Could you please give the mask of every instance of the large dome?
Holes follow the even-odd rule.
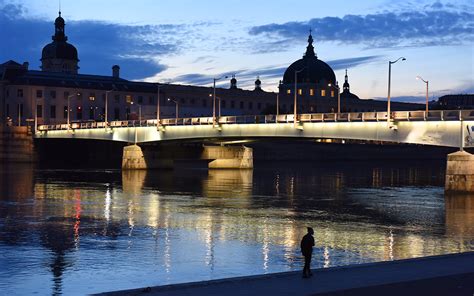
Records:
[[[52,43],[48,44],[43,48],[42,52],[42,56],[41,60],[48,59],[63,59],[74,60],[78,61],[78,56],[77,49],[72,45],[64,41],[62,42],[53,41]]]
[[[302,71],[297,73],[297,83],[319,83],[323,81],[323,80],[327,83],[335,84],[336,79],[335,74],[329,65],[315,57],[305,57],[299,60],[298,60],[290,65],[285,72],[283,78],[283,84],[294,84],[295,72],[303,69]]]
[[[330,66],[324,62],[318,59],[314,51],[312,34],[310,34],[308,38],[308,45],[307,50],[303,58],[296,61],[289,66],[286,70],[283,77],[283,84],[294,84],[295,80],[295,72],[298,71],[297,76],[297,83],[319,83],[323,82],[328,83],[335,84],[336,80],[335,74]]]

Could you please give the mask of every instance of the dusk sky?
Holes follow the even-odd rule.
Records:
[[[474,92],[474,6],[471,1],[406,1],[382,0],[344,1],[340,0],[326,1],[307,0],[295,1],[258,1],[236,0],[217,1],[203,0],[199,1],[183,0],[168,1],[146,0],[124,1],[114,0],[61,0],[62,15],[66,22],[66,33],[70,42],[78,48],[80,74],[111,75],[111,65],[121,65],[121,76],[128,79],[211,86],[213,77],[235,74],[240,88],[253,89],[253,83],[258,74],[265,90],[275,91],[286,67],[302,56],[306,49],[308,30],[312,28],[316,52],[319,58],[332,66],[340,83],[344,81],[344,69],[348,68],[351,91],[364,99],[386,99],[387,92],[388,61],[403,56],[408,60],[392,65],[392,96],[405,101],[424,101],[425,84],[415,79],[418,74],[430,82],[430,99],[446,94]],[[42,47],[51,41],[54,30],[54,21],[58,13],[58,1],[32,0],[0,0],[0,63],[12,59],[19,62],[29,61],[31,69],[39,69]],[[223,81],[221,86],[228,87],[228,81]]]

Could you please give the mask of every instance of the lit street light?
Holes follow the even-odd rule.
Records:
[[[215,127],[216,121],[216,87],[216,81],[217,81],[223,78],[228,78],[228,76],[222,76],[218,78],[213,78],[213,127]]]
[[[388,88],[387,107],[387,122],[390,122],[391,118],[390,103],[390,97],[391,79],[391,65],[395,63],[401,59],[403,61],[407,60],[405,59],[407,58],[401,57],[396,60],[392,62],[393,61],[389,61],[389,65],[388,82]]]
[[[429,81],[426,80],[426,82],[421,76],[417,76],[416,79],[419,80],[423,81],[426,85],[426,114],[428,113],[429,109],[428,103],[429,97]]]
[[[179,104],[176,100],[169,98],[166,100],[174,102],[176,106],[175,114],[176,116],[176,126],[178,122],[178,114],[179,108]]]
[[[80,93],[76,92],[75,94],[69,95],[68,94],[67,101],[67,130],[71,129],[70,128],[70,110],[71,112],[70,105],[70,98],[76,96],[77,96],[77,97],[81,95]]]
[[[303,68],[299,70],[295,70],[295,75],[294,79],[295,83],[294,88],[294,126],[297,127],[297,91],[297,74],[304,70],[307,67],[303,67]]]
[[[337,90],[337,115],[339,118],[340,112],[340,88],[336,80],[336,84],[334,86]],[[327,85],[330,87],[333,85],[331,84]]]
[[[109,90],[105,92],[105,118],[104,116],[105,127],[109,126],[108,125],[108,94],[114,91],[115,90]]]

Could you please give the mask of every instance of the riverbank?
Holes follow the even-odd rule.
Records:
[[[474,295],[474,252],[463,253],[393,261],[330,268],[313,270],[313,277],[309,279],[303,279],[300,272],[290,272],[207,281],[192,283],[179,284],[103,293],[98,295],[120,296],[125,295],[224,295],[228,296],[239,295],[370,295]]]

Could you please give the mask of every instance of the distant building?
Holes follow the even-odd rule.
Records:
[[[88,120],[101,121],[105,120],[106,108],[108,120],[120,120],[137,119],[140,114],[142,119],[157,118],[157,102],[159,89],[160,118],[174,117],[178,103],[178,117],[212,116],[212,88],[186,85],[149,83],[130,81],[120,77],[120,66],[113,65],[111,76],[80,74],[78,50],[68,40],[65,30],[66,25],[60,11],[54,23],[55,29],[52,42],[43,47],[41,58],[41,70],[30,70],[27,62],[21,64],[10,60],[0,65],[0,118],[2,123],[23,124],[36,117],[39,123],[64,123],[69,115],[71,121]],[[318,59],[314,51],[312,34],[309,34],[306,54],[303,58],[291,64],[285,72],[279,87],[279,105],[280,113],[293,113],[295,81],[297,86],[299,112],[335,112],[337,102],[337,81],[334,73],[330,66]],[[229,89],[216,88],[216,115],[245,115],[276,114],[277,93],[263,91],[258,76],[253,90],[243,90],[237,87],[237,80],[234,75],[230,80]],[[386,101],[361,100],[349,90],[347,70],[341,96],[341,112],[382,111],[386,110]],[[392,102],[392,110],[405,110],[422,109],[424,105]]]
[[[458,109],[474,109],[474,94],[456,94],[452,95],[445,95],[439,98],[437,102],[432,105],[434,105],[433,107],[437,109],[453,110]]]

